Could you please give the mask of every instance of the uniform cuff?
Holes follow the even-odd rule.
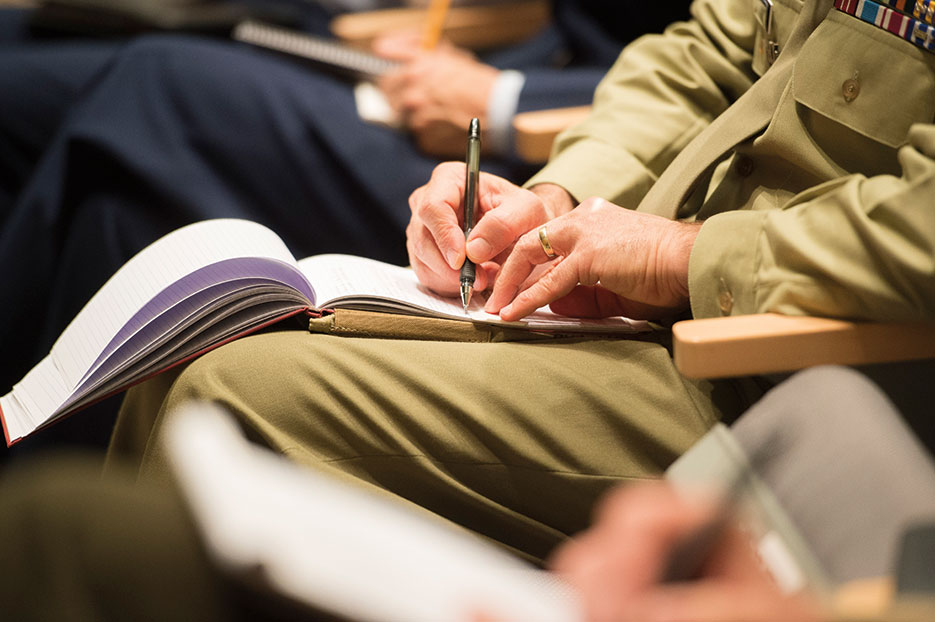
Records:
[[[756,294],[761,255],[758,250],[758,243],[768,213],[755,211],[734,211],[716,215],[705,221],[693,245],[689,266],[689,292],[693,317],[700,318],[757,313]]]

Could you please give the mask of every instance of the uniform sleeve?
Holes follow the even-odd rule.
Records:
[[[922,124],[911,127],[908,144],[898,152],[901,176],[882,175],[871,177],[852,175],[822,184],[796,196],[780,210],[727,212],[709,218],[702,227],[691,255],[689,281],[692,310],[695,317],[772,312],[794,315],[803,314],[865,320],[900,321],[935,318],[935,125]]]
[[[549,163],[526,184],[554,183],[563,187],[579,200],[592,196],[599,196],[625,207],[635,207],[647,190],[680,150],[709,123],[750,87],[755,77],[751,67],[754,36],[754,20],[749,0],[698,0],[692,4],[693,20],[672,24],[662,35],[646,35],[628,46],[595,91],[593,112],[586,120],[561,134],[555,143]]]

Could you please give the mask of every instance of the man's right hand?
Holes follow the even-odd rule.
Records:
[[[459,270],[467,254],[478,267],[475,284],[475,291],[481,291],[492,285],[503,259],[520,236],[574,207],[571,197],[558,186],[544,185],[527,190],[497,176],[481,173],[479,180],[479,213],[475,215],[475,225],[466,246],[462,227],[463,217],[462,202],[465,180],[465,163],[447,162],[436,167],[429,182],[412,193],[409,202],[412,214],[407,230],[407,248],[410,262],[421,283],[440,294],[454,296],[459,294]]]

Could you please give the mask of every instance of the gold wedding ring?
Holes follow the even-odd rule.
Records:
[[[541,226],[538,230],[538,234],[539,240],[543,250],[549,259],[557,257],[557,255],[553,249],[549,241],[547,231],[547,226]]]

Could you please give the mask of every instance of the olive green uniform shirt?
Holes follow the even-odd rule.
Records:
[[[705,221],[692,252],[689,278],[692,314],[696,317],[772,312],[866,319],[904,320],[935,317],[935,61],[935,55],[878,27],[833,9],[801,48],[766,129],[728,154],[709,154],[721,162],[681,207],[673,200],[671,216]],[[770,65],[760,44],[763,34],[751,9],[761,0],[697,0],[692,7],[693,21],[672,25],[663,35],[647,36],[627,48],[597,90],[591,117],[559,136],[549,164],[528,183],[558,183],[579,200],[595,195],[625,207],[638,209],[645,194],[678,153],[718,115],[745,115],[734,103]],[[804,2],[775,0],[773,21],[774,37],[782,48]]]

